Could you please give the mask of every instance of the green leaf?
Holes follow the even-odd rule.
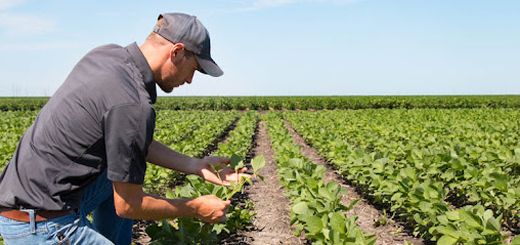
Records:
[[[446,215],[440,215],[436,217],[438,218],[437,219],[440,224],[446,225],[451,222],[449,221],[448,220],[448,219]]]
[[[264,182],[265,184],[265,180],[264,176],[257,174],[257,177],[261,179],[263,183]]]
[[[359,198],[355,200],[350,203],[349,204],[346,208],[347,209],[343,211],[346,211],[351,210],[355,204],[356,205],[360,200],[361,202],[362,198]]]
[[[230,162],[229,166],[236,171],[237,170],[244,167],[243,161],[241,157],[235,154],[233,154],[230,159]]]
[[[265,166],[265,160],[263,155],[258,155],[260,156],[256,156],[251,162],[251,164],[255,173],[256,173],[260,170]]]
[[[460,218],[467,224],[471,227],[481,230],[483,229],[482,222],[481,224],[481,219],[477,216],[476,215],[465,210],[460,210]]]
[[[160,227],[157,225],[151,225],[146,228],[146,233],[154,240],[159,239],[162,231],[161,227]]]
[[[489,175],[494,179],[493,186],[502,191],[507,192],[508,188],[508,179],[506,175],[494,172]]]
[[[299,214],[309,214],[309,211],[308,206],[306,202],[300,202],[292,206],[292,209],[294,213]]]
[[[441,237],[437,242],[437,244],[448,245],[452,245],[457,243],[458,239],[459,238],[455,238],[451,236],[445,235]]]
[[[320,196],[329,200],[334,200],[335,196],[333,196],[329,189],[325,187],[323,188],[318,189],[318,192]]]
[[[460,216],[458,211],[449,211],[445,213],[446,217],[450,220],[454,221],[459,220]]]
[[[500,234],[500,224],[498,220],[493,218],[491,218],[487,220],[486,225],[486,230],[488,230],[492,233],[490,234]]]
[[[330,221],[330,225],[332,229],[340,233],[340,234],[344,234],[345,232],[346,227],[345,218],[344,214],[343,214],[339,212],[335,212],[331,214]]]
[[[167,220],[162,220],[162,227],[161,227],[163,231],[167,233],[167,234],[171,234],[171,227]]]
[[[170,199],[174,199],[176,198],[174,193],[171,189],[167,189],[166,192],[166,198]]]
[[[320,233],[323,228],[323,223],[321,219],[315,216],[308,216],[305,221],[307,230],[312,234],[315,234]]]

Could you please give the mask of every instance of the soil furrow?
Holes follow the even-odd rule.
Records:
[[[151,243],[151,239],[146,232],[146,228],[151,225],[159,223],[161,221],[149,220],[134,220],[132,235],[132,242],[136,244],[142,245],[146,245]],[[235,128],[238,121],[239,121],[240,117],[238,117],[230,124],[229,124],[219,137],[216,138],[212,143],[202,154],[205,156],[211,155],[209,153],[216,151],[220,142],[226,142],[229,135],[231,131]],[[182,178],[182,182],[179,183],[175,183],[171,186],[165,186],[164,191],[159,195],[164,197],[167,189],[175,189],[175,185],[184,185],[184,178]],[[181,174],[182,177],[185,174]],[[192,131],[195,132],[196,130]]]
[[[306,244],[306,240],[292,235],[292,230],[290,224],[290,202],[288,197],[286,197],[277,176],[277,167],[274,158],[274,152],[271,146],[269,137],[266,129],[266,125],[265,121],[261,121],[256,140],[256,145],[254,151],[254,155],[264,155],[266,165],[259,173],[265,177],[265,181],[255,180],[253,185],[246,187],[246,192],[250,200],[254,203],[256,215],[254,222],[254,230],[247,232],[240,233],[240,240],[232,244],[255,244],[259,245],[274,244]]]
[[[403,226],[387,217],[380,211],[372,205],[365,199],[361,199],[353,208],[346,213],[347,215],[352,216],[357,215],[358,217],[357,223],[364,232],[369,232],[375,234],[377,238],[376,244],[387,245],[393,245],[402,244],[406,241],[412,242],[414,244],[424,244],[422,240],[415,238],[404,232],[405,228]],[[322,157],[318,154],[316,150],[308,145],[300,134],[295,131],[287,121],[285,121],[286,126],[293,136],[295,144],[302,146],[302,154],[303,154],[316,164],[325,166],[328,169],[324,176],[325,182],[333,181],[339,184],[348,191],[348,195],[343,195],[342,200],[342,204],[346,205],[360,198],[360,196],[352,186],[346,184],[344,180],[339,176],[331,165]],[[381,224],[379,226],[375,226],[376,222]]]

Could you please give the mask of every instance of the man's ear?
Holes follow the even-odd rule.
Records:
[[[179,56],[179,54],[183,53],[185,49],[185,45],[182,43],[174,43],[170,51],[170,58],[172,59],[178,56]]]

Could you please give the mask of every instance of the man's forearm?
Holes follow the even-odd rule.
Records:
[[[206,180],[216,184],[222,184],[229,185],[229,180],[235,180],[238,178],[236,172],[232,169],[226,166],[219,172],[220,176],[217,176],[213,168],[214,165],[221,164],[228,164],[231,160],[228,158],[213,156],[209,156],[202,158],[195,158],[187,156],[171,149],[167,146],[155,140],[150,145],[146,160],[149,162],[159,166],[189,174],[194,174],[200,176]],[[225,181],[221,182],[223,178]]]
[[[210,223],[225,221],[230,202],[228,201],[223,201],[215,196],[210,195],[189,199],[167,199],[144,193],[141,185],[121,182],[113,182],[114,194],[114,204],[117,215],[124,218],[133,219],[155,220],[186,217],[195,217]]]
[[[159,142],[155,140],[153,140],[149,147],[147,156],[146,160],[149,162],[159,166],[178,171],[189,174],[195,174],[200,175],[199,171],[200,169],[199,163],[199,159],[188,156],[178,152]]]
[[[133,205],[118,205],[124,208],[116,209],[119,216],[130,219],[157,220],[186,217],[194,217],[195,213],[194,208],[189,204],[194,199],[167,199],[147,194],[141,199],[141,202]]]

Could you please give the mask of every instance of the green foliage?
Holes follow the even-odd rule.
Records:
[[[12,156],[15,150],[19,140],[25,131],[32,123],[36,117],[37,112],[33,111],[10,111],[6,112],[0,112],[0,172],[4,167],[8,163]]]
[[[439,225],[434,227],[430,228],[430,233],[435,236],[441,236],[437,241],[438,244],[444,244],[448,245],[457,244],[503,244],[503,240],[507,237],[501,234],[501,227],[500,223],[501,217],[494,218],[491,210],[485,210],[483,206],[478,205],[476,206],[466,206],[461,209],[450,211],[438,217]]]
[[[293,144],[276,115],[283,115],[300,134],[332,163],[336,165],[342,174],[362,188],[379,203],[388,206],[396,217],[413,225],[418,236],[434,240],[439,244],[493,244],[504,240],[497,232],[501,225],[512,226],[520,222],[520,141],[518,120],[520,113],[517,109],[488,109],[493,108],[520,108],[520,96],[353,96],[337,97],[159,97],[155,138],[181,152],[196,157],[203,157],[230,126],[240,117],[225,143],[219,144],[215,155],[226,156],[238,155],[242,159],[247,159],[259,114],[253,110],[243,113],[235,111],[198,111],[203,110],[255,109],[351,109],[374,108],[437,108],[406,110],[400,109],[286,112],[267,115],[273,146],[276,150],[281,179],[294,203],[291,209],[291,216],[294,226],[317,244],[350,244],[364,244],[368,237],[355,227],[355,218],[341,216],[341,210],[350,208],[335,204],[338,187],[320,182],[324,169],[312,164],[300,154],[300,149]],[[232,206],[227,223],[211,226],[192,220],[167,221],[150,229],[158,244],[195,243],[202,241],[214,244],[219,234],[246,227],[252,217],[251,204],[247,202]],[[39,109],[47,102],[48,98],[5,98],[0,100],[0,136],[0,170],[11,158],[19,139],[35,118]],[[177,173],[149,165],[145,179],[145,190],[155,193],[160,193],[183,178]],[[233,192],[218,186],[202,187],[190,176],[187,187],[176,187],[176,192],[169,191],[167,196],[193,196],[211,193],[223,194],[225,199]],[[253,159],[250,164],[255,168],[266,162],[259,159]],[[206,232],[206,237],[196,238],[200,231]],[[444,110],[439,108],[482,108]],[[240,161],[234,161],[234,168],[240,168]],[[520,244],[520,238],[515,238],[512,244]],[[187,108],[191,111],[175,111]]]
[[[250,202],[237,205],[231,205],[227,218],[226,223],[209,224],[195,218],[177,218],[174,223],[163,220],[161,225],[152,225],[145,230],[156,244],[214,244],[218,243],[219,235],[224,234],[229,234],[237,230],[244,229],[252,226],[252,220],[255,214],[251,211],[254,205]],[[234,194],[242,189],[244,184],[247,180],[243,179],[238,183],[230,187],[226,187],[222,185],[217,185],[205,182],[201,177],[191,175],[186,177],[187,184],[184,186],[177,186],[174,192],[170,191],[166,194],[168,198],[195,198],[204,195],[214,195],[224,200],[230,199]],[[263,160],[263,155],[255,158],[257,162]],[[254,169],[253,177],[259,169]]]
[[[520,191],[519,187],[520,177],[520,139],[518,119],[520,111],[516,109],[455,109],[447,110],[431,109],[397,110],[388,110],[328,111],[314,112],[303,111],[297,112],[284,112],[283,115],[298,132],[323,155],[347,178],[363,189],[379,203],[389,207],[396,217],[407,222],[414,227],[414,234],[427,239],[437,240],[439,244],[448,244],[454,236],[458,244],[474,244],[467,236],[479,237],[480,241],[501,242],[505,237],[488,229],[469,229],[467,220],[453,220],[448,218],[449,224],[440,225],[446,220],[446,214],[452,215],[453,207],[463,210],[472,210],[477,216],[486,214],[484,224],[491,220],[494,228],[500,229],[501,224],[512,226],[520,221]],[[454,227],[461,236],[445,235],[446,227]],[[486,207],[487,211],[475,211],[475,207]],[[493,211],[498,216],[492,217]],[[431,227],[445,227],[437,229]]]
[[[282,121],[272,113],[268,113],[264,118],[268,123],[268,132],[271,139],[273,148],[276,152],[275,158],[277,163],[280,182],[284,187],[292,202],[291,211],[291,225],[296,228],[293,234],[298,235],[303,232],[307,239],[311,240],[313,244],[375,244],[374,235],[366,234],[355,224],[356,217],[347,217],[342,212],[350,209],[357,201],[345,206],[340,203],[341,199],[340,193],[346,193],[338,184],[333,182],[323,183],[323,175],[327,170],[323,167],[312,163],[300,153],[301,148],[293,143],[293,138],[285,127]]]
[[[244,164],[240,156],[233,154],[230,159],[230,163],[229,166],[236,171],[246,166]]]
[[[162,110],[157,113],[156,129],[154,135],[155,139],[182,153],[196,157],[201,157],[207,154],[209,147],[213,146],[238,117],[239,113],[235,111],[224,112],[204,111],[180,111]],[[164,189],[172,186],[184,177],[182,174],[152,164],[148,164],[143,186],[146,192],[158,194]]]
[[[247,201],[242,203],[232,204],[227,215],[227,219],[226,223],[212,224],[205,223],[195,218],[181,218],[170,221],[163,221],[161,225],[154,225],[148,228],[147,232],[153,240],[155,244],[217,244],[220,238],[223,234],[229,234],[238,230],[243,230],[253,226],[251,222],[255,214],[253,211],[253,204]],[[220,149],[213,154],[223,156],[231,156],[231,167],[237,170],[245,166],[244,161],[242,157],[246,156],[252,144],[252,139],[258,118],[258,112],[249,112],[241,114],[242,118],[238,121],[234,130],[230,132],[227,142],[217,145]],[[175,187],[175,192],[167,190],[167,198],[195,198],[204,195],[212,194],[224,200],[231,199],[238,191],[242,190],[244,184],[250,180],[243,179],[229,187],[209,183],[196,176],[186,176],[186,185]],[[206,130],[222,131],[222,122],[229,122],[229,119],[220,117],[214,112],[215,121],[208,123],[213,126],[200,126]],[[258,175],[257,171],[261,169],[265,164],[264,156],[257,156],[252,160],[253,176]],[[217,173],[221,168],[218,164],[214,169]],[[225,113],[219,112],[225,116],[234,115]],[[201,153],[194,152],[193,154],[196,155]]]
[[[378,109],[383,108],[392,109],[401,108],[405,109],[418,108],[431,108],[442,109],[465,108],[520,108],[520,96],[510,95],[512,96],[269,96],[265,97],[259,96],[246,97],[242,96],[232,97],[213,96],[203,97],[160,97],[155,106],[158,109],[185,110],[270,110],[268,109],[280,110],[284,109],[291,110],[299,109],[303,110],[314,109],[318,110],[325,109]]]
[[[489,95],[487,96],[226,96],[192,96],[186,97],[180,96],[170,97],[159,97],[157,103],[153,106],[159,110],[244,110],[248,109],[253,110],[285,109],[292,110],[299,109],[303,110],[314,109],[318,110],[325,109],[378,109],[383,108],[392,109],[401,108],[405,109],[420,108],[452,109],[457,108],[520,108],[520,96],[512,95]],[[39,110],[45,105],[49,98],[45,97],[38,98],[26,97],[0,98],[0,111]]]
[[[46,104],[49,99],[48,97],[4,97],[0,99],[0,111],[38,111]]]

